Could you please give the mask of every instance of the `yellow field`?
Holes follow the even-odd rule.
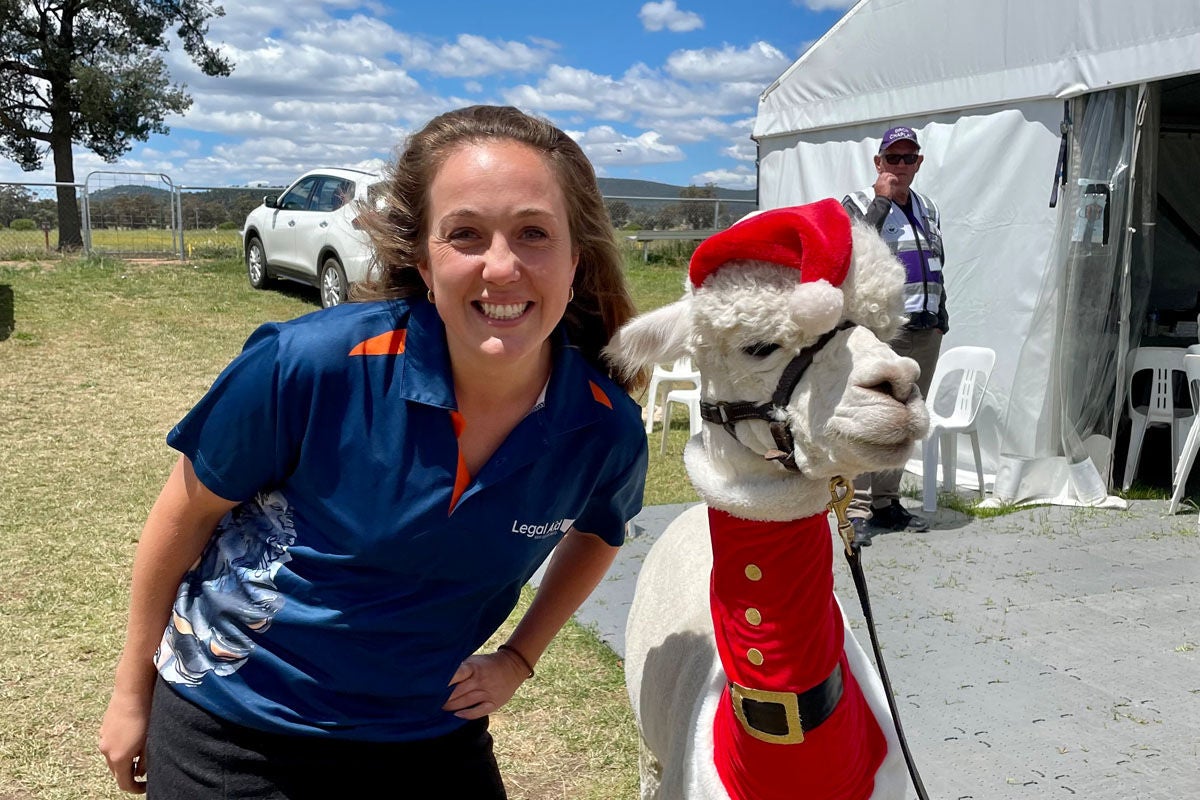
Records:
[[[92,232],[92,249],[106,253],[160,254],[166,257],[178,256],[178,242],[172,240],[172,231],[164,229],[144,229],[124,230],[100,229]],[[58,230],[51,230],[48,236],[41,231],[16,231],[0,227],[0,260],[19,260],[57,254]],[[236,230],[199,229],[183,231],[184,253],[185,258],[241,255],[240,233]]]

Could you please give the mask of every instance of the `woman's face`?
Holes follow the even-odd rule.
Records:
[[[454,370],[477,368],[490,371],[500,364],[533,370],[549,364],[549,336],[564,314],[578,259],[571,242],[565,198],[553,171],[540,154],[528,147],[508,140],[463,145],[453,151],[433,178],[429,191],[429,228],[421,274],[434,295],[436,307],[445,325]]]

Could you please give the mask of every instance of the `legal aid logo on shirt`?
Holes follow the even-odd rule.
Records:
[[[511,532],[532,539],[539,539],[569,531],[575,520],[565,518],[554,521],[534,524],[521,522],[517,520],[512,521]]]

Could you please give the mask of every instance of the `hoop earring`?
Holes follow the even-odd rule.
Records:
[[[568,304],[574,300],[575,295],[575,291],[573,287],[569,287]]]
[[[427,299],[430,304],[435,304],[434,292],[430,288],[427,292]]]

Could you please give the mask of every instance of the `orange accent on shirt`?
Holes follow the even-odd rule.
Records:
[[[348,355],[353,356],[386,355],[397,355],[405,353],[406,329],[399,329],[386,332],[361,342],[351,349]]]
[[[594,382],[589,381],[589,385],[595,400],[610,409],[613,408],[611,401],[601,388]]]
[[[453,493],[448,513],[452,513],[460,498],[470,484],[471,478],[460,445],[458,455],[457,468]],[[460,438],[465,427],[465,418],[457,411],[451,410],[450,415],[456,438]]]

